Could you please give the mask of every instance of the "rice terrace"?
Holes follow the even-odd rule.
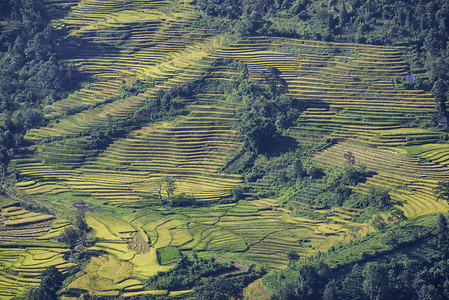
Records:
[[[1,0],[0,5],[0,156],[1,167],[0,218],[0,299],[420,299],[448,299],[449,230],[447,220],[449,193],[449,136],[447,104],[449,77],[449,33],[449,3],[437,0],[413,1],[413,9],[399,1],[225,0]]]

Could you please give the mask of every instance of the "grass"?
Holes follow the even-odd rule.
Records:
[[[172,264],[178,260],[181,256],[181,255],[179,251],[176,247],[167,247],[163,248],[159,248],[157,251],[157,255],[159,263],[159,264],[163,265],[167,265]]]

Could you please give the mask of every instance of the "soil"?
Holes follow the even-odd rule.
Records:
[[[149,250],[149,246],[142,237],[139,232],[135,232],[130,239],[128,243],[130,249],[143,254],[148,252]]]

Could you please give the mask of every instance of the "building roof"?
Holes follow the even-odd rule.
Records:
[[[93,137],[99,137],[103,135],[103,132],[100,130],[93,130],[92,132],[91,130],[90,136]]]

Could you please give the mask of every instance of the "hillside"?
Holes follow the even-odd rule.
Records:
[[[410,66],[410,49],[403,44],[379,45],[322,41],[266,35],[241,36],[224,31],[218,26],[204,26],[205,11],[197,9],[206,2],[163,0],[146,1],[94,0],[68,1],[46,0],[46,8],[51,18],[51,25],[61,37],[58,41],[58,58],[85,76],[78,88],[57,99],[43,101],[39,107],[42,120],[27,130],[19,147],[4,149],[11,154],[7,174],[10,195],[47,206],[47,213],[34,213],[20,207],[17,201],[2,200],[0,234],[1,300],[26,292],[26,284],[37,287],[42,269],[54,265],[68,277],[61,295],[63,299],[76,299],[84,293],[100,296],[188,298],[195,295],[199,286],[186,284],[179,287],[149,284],[148,277],[168,275],[183,257],[216,258],[237,268],[243,282],[262,269],[282,270],[292,263],[290,253],[298,253],[302,261],[335,245],[361,238],[403,219],[417,220],[429,215],[447,212],[448,204],[436,199],[432,190],[449,177],[447,129],[434,126],[442,112],[427,85],[413,86],[405,82],[405,76],[414,74]],[[78,267],[63,259],[74,255],[64,244],[49,243],[48,239],[63,233],[70,223],[50,214],[73,221],[81,203],[85,203],[85,221],[92,230],[82,245],[84,257]],[[415,80],[429,80],[433,75],[420,72]]]

